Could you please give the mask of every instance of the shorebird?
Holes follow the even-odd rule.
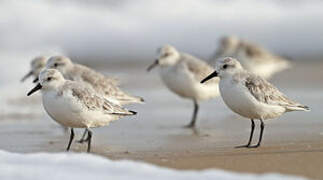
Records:
[[[227,57],[232,57],[238,59],[239,61],[245,69],[266,79],[268,79],[274,74],[281,71],[285,70],[291,66],[289,61],[279,56],[273,54],[262,47],[258,45],[240,39],[234,36],[230,36],[226,37],[223,37],[220,42],[217,50],[214,56],[211,59],[209,64],[214,65],[217,59]]]
[[[38,76],[40,72],[44,69],[46,65],[47,59],[45,56],[38,56],[33,59],[32,60],[30,66],[31,66],[31,70],[21,79],[21,82],[23,82],[28,78],[31,76],[35,77],[34,78],[34,79],[38,79]]]
[[[87,139],[88,145],[87,152],[90,152],[91,146],[92,132],[90,128],[105,126],[108,126],[110,122],[117,120],[121,117],[135,115],[136,112],[125,109],[109,101],[93,90],[81,83],[64,79],[63,75],[58,71],[54,69],[44,69],[39,76],[39,82],[27,95],[29,96],[40,89],[42,93],[42,100],[44,108],[51,118],[63,126],[71,128],[71,132],[69,142],[66,150],[69,151],[74,137],[74,132],[73,128],[86,128],[88,135]]]
[[[85,66],[80,64],[74,63],[68,57],[62,56],[52,56],[48,61],[45,68],[52,69],[57,69],[63,74],[64,78],[70,80],[80,82],[84,84],[89,88],[91,88],[104,97],[110,101],[120,106],[129,104],[138,103],[143,103],[144,99],[140,97],[133,96],[121,90],[118,86],[119,82],[114,78],[108,77]],[[85,137],[88,130],[85,130],[81,138],[78,142],[82,143],[86,141]]]
[[[251,119],[251,131],[248,143],[245,145],[239,147],[255,148],[260,147],[265,126],[264,120],[276,118],[287,112],[296,111],[310,111],[309,107],[305,106],[290,99],[271,84],[261,77],[245,70],[237,60],[233,58],[224,58],[216,62],[216,70],[200,82],[204,83],[215,77],[220,77],[219,89],[223,100],[228,107],[234,112],[246,118]],[[261,121],[261,127],[259,139],[257,145],[251,145],[255,125],[253,119],[257,119]]]
[[[174,47],[170,45],[166,45],[159,50],[159,54],[157,59],[153,64],[148,67],[147,71],[149,71],[155,67],[159,65],[160,75],[161,79],[168,88],[170,90],[181,97],[193,100],[194,105],[194,109],[193,114],[191,121],[186,127],[194,127],[195,125],[200,101],[207,100],[217,97],[219,94],[218,85],[219,79],[215,78],[205,84],[201,84],[199,83],[205,76],[214,71],[214,69],[204,61],[185,53],[181,53],[174,48]]]
[[[47,63],[46,68],[51,69],[56,69],[60,71],[63,75],[65,79],[66,79],[83,83],[90,88],[94,89],[98,93],[102,95],[114,103],[119,105],[123,105],[135,103],[143,103],[143,98],[130,95],[123,91],[118,87],[118,82],[115,78],[107,77],[102,74],[83,65],[77,64],[72,62],[68,57],[62,56],[54,56],[49,59]]]

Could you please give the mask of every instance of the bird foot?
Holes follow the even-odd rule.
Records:
[[[256,145],[250,146],[247,148],[257,148],[261,146],[258,144]]]
[[[195,125],[193,124],[187,124],[189,125],[185,125],[184,128],[195,128]]]
[[[249,148],[250,146],[250,144],[246,144],[248,145],[243,145],[237,146],[234,148]]]
[[[79,139],[81,140],[75,141],[77,142],[81,144],[82,144],[88,141],[89,140],[83,139]]]
[[[237,146],[234,148],[257,148],[261,146],[259,144],[251,146],[249,145],[251,144],[247,145],[249,144],[245,145]]]

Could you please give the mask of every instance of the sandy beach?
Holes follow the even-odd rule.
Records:
[[[180,169],[202,169],[217,168],[242,172],[264,173],[269,172],[274,172],[304,176],[315,179],[323,179],[322,163],[323,155],[323,123],[322,119],[323,81],[322,74],[323,62],[302,61],[293,63],[293,68],[279,74],[270,81],[291,98],[311,107],[311,112],[298,112],[288,113],[278,119],[266,121],[266,128],[262,147],[255,149],[237,149],[233,147],[247,142],[250,129],[250,121],[232,113],[225,105],[220,97],[211,101],[203,103],[198,117],[197,128],[193,130],[183,128],[190,120],[193,106],[190,101],[181,99],[167,90],[161,82],[156,71],[148,73],[144,69],[151,63],[115,63],[108,67],[99,65],[93,67],[107,74],[114,74],[124,82],[127,91],[145,98],[147,103],[140,105],[134,105],[128,106],[129,109],[137,111],[138,115],[133,118],[126,118],[113,123],[108,127],[94,129],[93,148],[93,153],[103,155],[110,159],[129,159],[148,162],[162,166]],[[20,89],[21,94],[17,94],[6,99],[7,106],[12,109],[16,109],[16,113],[1,111],[0,120],[0,148],[8,151],[28,153],[33,152],[63,152],[70,134],[50,119],[43,110],[39,94],[30,98],[24,96],[29,89]],[[86,152],[86,145],[75,143],[72,146],[72,151],[81,152]],[[256,122],[256,133],[254,137],[258,137],[259,129],[259,122]],[[77,130],[77,139],[81,136],[82,130]],[[33,111],[19,111],[25,108],[33,109]],[[25,86],[34,86],[30,84]]]

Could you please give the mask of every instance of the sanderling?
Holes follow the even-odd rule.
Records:
[[[34,76],[35,79],[38,79],[38,76],[41,71],[45,68],[47,60],[47,57],[43,56],[39,56],[32,59],[31,64],[31,69],[21,80],[21,82],[23,82],[28,78],[31,76]]]
[[[221,95],[226,105],[234,112],[244,117],[251,119],[251,132],[249,140],[247,144],[239,147],[255,148],[260,146],[264,129],[264,120],[276,118],[282,115],[283,113],[293,111],[310,111],[309,107],[305,106],[290,99],[282,93],[275,87],[260,76],[251,73],[243,69],[240,63],[235,58],[224,58],[216,62],[216,70],[200,82],[203,83],[215,77],[220,77],[219,87]],[[251,147],[251,143],[254,130],[254,119],[259,119],[261,122],[261,129],[258,143]]]
[[[130,95],[123,91],[118,87],[118,83],[115,78],[107,77],[102,74],[91,69],[83,65],[77,64],[72,62],[68,57],[62,56],[52,56],[48,61],[46,67],[50,69],[56,69],[60,71],[66,79],[81,82],[85,84],[89,87],[94,89],[95,91],[111,101],[116,104],[122,105],[136,103],[141,103],[144,101],[143,98]]]
[[[215,70],[204,61],[196,58],[188,54],[178,52],[174,47],[166,44],[163,48],[159,49],[159,56],[152,65],[149,66],[147,70],[149,71],[156,66],[159,65],[160,73],[161,78],[168,88],[175,93],[180,96],[184,98],[192,99],[194,103],[194,109],[192,119],[190,123],[187,127],[194,127],[195,125],[198,110],[200,101],[207,100],[215,97],[219,95],[218,85],[219,79],[217,78],[213,79],[204,85],[199,83],[205,76],[214,71]]]
[[[278,72],[282,71],[290,67],[290,63],[285,59],[271,53],[262,47],[238,38],[234,36],[229,36],[221,39],[220,44],[215,54],[211,59],[210,64],[214,65],[217,59],[226,57],[230,57],[237,58],[242,65],[245,69],[264,78],[268,79],[274,74]]]
[[[72,62],[68,57],[62,56],[53,56],[47,61],[46,68],[52,69],[56,69],[60,71],[66,79],[75,81],[83,83],[90,88],[94,89],[97,93],[103,95],[107,99],[112,102],[118,105],[123,105],[135,103],[141,103],[144,101],[143,98],[129,95],[123,91],[117,86],[119,82],[115,78],[107,77],[102,74],[95,71],[83,65],[77,64]],[[87,131],[86,129],[81,138],[78,142],[82,143],[86,141],[85,138]]]
[[[112,121],[114,121],[122,117],[136,114],[136,112],[127,110],[107,100],[93,90],[87,87],[83,83],[67,80],[65,80],[61,73],[54,69],[44,69],[39,76],[39,82],[27,95],[29,96],[38,90],[42,90],[42,99],[44,108],[52,119],[66,127],[70,127],[71,129],[70,139],[67,148],[68,152],[74,137],[74,132],[73,128],[86,128],[88,133],[87,141],[88,143],[88,147],[87,151],[90,152],[91,144],[92,132],[90,128],[106,126]]]

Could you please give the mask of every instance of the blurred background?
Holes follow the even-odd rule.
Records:
[[[273,0],[267,1],[245,0],[171,0],[157,1],[139,0],[135,1],[127,0],[74,0],[66,1],[62,0],[52,1],[48,0],[38,1],[29,1],[1,0],[0,5],[0,43],[1,53],[5,56],[9,54],[19,55],[24,54],[42,54],[46,52],[55,50],[73,57],[73,59],[83,61],[117,61],[121,60],[130,61],[138,61],[149,60],[154,57],[156,48],[164,44],[169,43],[182,50],[207,59],[215,50],[218,39],[224,35],[235,35],[262,45],[279,54],[287,55],[296,59],[306,56],[320,56],[323,49],[323,13],[321,9],[323,2],[318,0],[305,1],[299,0],[294,1],[289,0],[285,1]],[[31,56],[25,56],[26,61],[30,60]]]
[[[292,68],[276,75],[270,80],[292,98],[313,108],[311,113],[291,113],[280,118],[281,121],[271,121],[267,132],[265,146],[271,143],[280,147],[287,144],[321,141],[323,134],[321,130],[323,126],[321,109],[323,82],[322,78],[323,58],[323,0],[287,0],[283,1],[275,0],[262,1],[254,0],[94,0],[48,0],[36,1],[0,0],[0,133],[1,149],[23,152],[48,151],[62,151],[67,137],[58,125],[49,119],[41,105],[40,94],[27,98],[26,93],[34,86],[30,81],[22,84],[19,80],[29,71],[31,58],[41,55],[67,55],[74,61],[85,64],[103,73],[115,76],[122,80],[122,87],[131,94],[145,97],[146,105],[133,106],[130,108],[139,112],[134,121],[121,120],[108,127],[96,129],[94,150],[110,157],[121,151],[132,152],[152,151],[161,153],[175,151],[184,152],[188,149],[200,152],[213,152],[227,146],[231,151],[233,146],[240,144],[246,139],[250,128],[249,121],[236,121],[242,118],[233,114],[224,104],[220,98],[202,104],[198,122],[201,136],[193,137],[193,133],[181,127],[189,122],[192,110],[192,102],[183,100],[169,91],[160,81],[156,72],[147,73],[146,69],[156,57],[156,49],[166,44],[171,44],[179,50],[207,60],[214,54],[220,38],[227,35],[233,35],[260,45],[279,55],[290,57],[292,64]],[[75,145],[78,151],[83,151],[81,145]],[[164,156],[161,163],[166,162]],[[308,149],[312,146],[303,145]],[[125,157],[124,153],[118,157]],[[134,154],[128,154],[129,158]]]

